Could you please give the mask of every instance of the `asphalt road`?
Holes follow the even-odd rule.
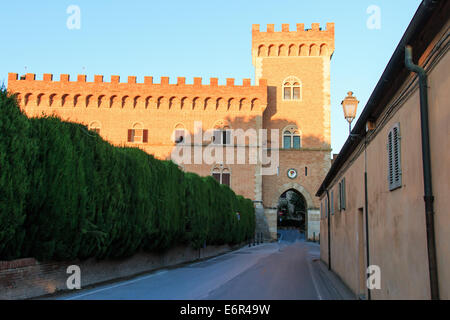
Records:
[[[296,230],[283,231],[279,242],[262,244],[250,247],[245,247],[218,257],[173,269],[163,270],[138,277],[130,280],[122,281],[55,297],[55,299],[82,300],[110,299],[193,300],[201,299],[212,300],[254,299],[261,300],[295,300],[304,299],[313,300],[322,299],[320,285],[314,274],[312,261],[319,257],[319,248],[317,244],[305,242]]]

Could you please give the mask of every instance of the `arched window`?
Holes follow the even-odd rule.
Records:
[[[133,124],[132,129],[128,129],[128,137],[127,141],[129,142],[140,143],[147,143],[148,141],[148,130],[143,128],[143,127],[142,123],[137,123]]]
[[[214,127],[214,134],[212,138],[212,140],[214,144],[218,144],[229,145],[231,142],[231,128],[228,122],[223,120],[217,121]]]
[[[301,100],[302,98],[301,94],[302,94],[301,90],[302,86],[301,81],[297,78],[293,76],[292,76],[290,77],[289,77],[283,81],[283,100]]]
[[[300,149],[301,147],[301,136],[296,126],[289,126],[283,130],[283,149]]]
[[[225,167],[225,169],[221,164],[220,168],[219,166],[214,167],[212,171],[212,175],[216,180],[218,182],[221,184],[224,184],[230,187],[231,183],[231,173],[230,169],[229,169]]]
[[[231,174],[229,169],[225,168],[222,171],[222,179],[221,183],[226,185],[230,187]]]
[[[173,139],[176,144],[183,143],[185,143],[186,131],[186,130],[183,124],[180,123],[175,126],[175,127]]]
[[[101,125],[100,122],[96,121],[94,121],[89,124],[89,130],[91,130],[97,133],[98,134],[100,134]]]

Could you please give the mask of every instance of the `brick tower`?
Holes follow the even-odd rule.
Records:
[[[262,175],[262,204],[257,204],[258,211],[257,231],[265,233],[266,237],[276,238],[277,220],[277,206],[280,196],[289,190],[297,191],[304,199],[306,208],[305,219],[309,238],[319,234],[319,204],[314,194],[330,167],[330,62],[334,49],[334,23],[327,23],[326,30],[322,30],[318,23],[313,23],[310,29],[305,30],[304,24],[297,24],[297,31],[289,31],[289,24],[282,24],[282,31],[274,31],[274,24],[268,24],[266,33],[261,31],[259,25],[252,25],[252,59],[255,70],[256,81],[261,78],[267,79],[267,107],[263,114],[263,129],[279,129],[278,147],[270,139],[267,146],[270,152],[279,151],[279,163],[276,175]]]

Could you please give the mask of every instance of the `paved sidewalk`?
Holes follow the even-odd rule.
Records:
[[[357,300],[357,297],[353,293],[334,272],[328,270],[328,266],[322,261],[320,259],[320,246],[315,243],[310,243],[310,265],[312,273],[321,296],[321,300]]]

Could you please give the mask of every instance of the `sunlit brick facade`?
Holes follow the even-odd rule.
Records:
[[[255,86],[246,78],[241,84],[235,84],[234,79],[226,79],[226,85],[218,85],[218,78],[211,78],[208,84],[204,84],[201,78],[194,78],[193,83],[187,84],[185,78],[179,77],[173,85],[167,77],[161,77],[159,84],[154,82],[152,77],[145,77],[142,83],[132,76],[122,83],[118,76],[111,76],[110,82],[105,82],[103,76],[95,75],[93,82],[87,81],[86,75],[80,75],[72,82],[67,74],[62,74],[57,82],[51,74],[44,74],[42,80],[37,80],[35,74],[27,74],[22,77],[15,73],[8,74],[8,90],[17,94],[22,108],[28,116],[40,116],[44,114],[55,114],[65,120],[83,123],[113,144],[138,147],[160,159],[171,159],[181,131],[194,136],[196,128],[195,123],[201,122],[202,131],[213,129],[227,130],[252,129],[258,132],[262,129],[268,129],[268,141],[258,138],[257,146],[272,154],[279,153],[279,160],[271,164],[276,166],[271,174],[263,174],[265,165],[259,157],[255,163],[248,161],[244,164],[230,163],[226,155],[221,163],[195,162],[192,154],[192,163],[180,163],[182,169],[204,175],[213,175],[223,183],[228,183],[235,192],[254,200],[257,214],[257,232],[264,234],[266,239],[276,238],[277,224],[277,205],[280,195],[290,189],[296,190],[304,197],[307,207],[308,234],[311,238],[314,232],[318,238],[319,229],[318,200],[313,196],[330,167],[330,61],[334,48],[334,23],[328,23],[323,31],[317,23],[313,23],[311,29],[305,30],[304,24],[298,24],[295,31],[289,31],[289,25],[283,24],[281,31],[274,31],[274,25],[267,25],[267,31],[261,32],[258,24],[252,26],[252,58],[255,69]],[[207,146],[211,141],[197,141],[184,139],[183,144]],[[235,160],[239,148],[246,150],[247,155],[252,147],[247,141],[243,145],[234,147]],[[279,129],[278,145],[270,140],[273,129]],[[296,177],[287,177],[288,169],[296,169]]]

